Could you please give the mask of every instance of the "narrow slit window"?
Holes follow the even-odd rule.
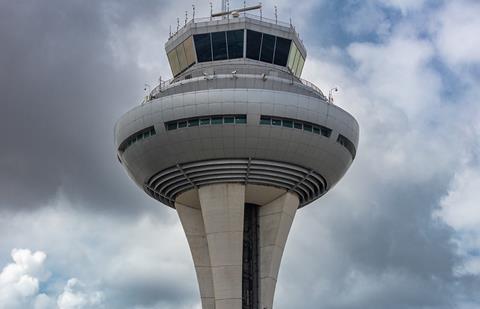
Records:
[[[262,116],[261,116],[260,120],[260,124],[265,125],[270,125],[271,123],[271,119],[270,117]]]
[[[244,124],[246,123],[246,115],[239,115],[235,117],[235,123]]]
[[[283,120],[279,119],[272,118],[272,125],[276,126],[280,126],[282,125],[282,121]]]
[[[188,126],[191,127],[198,126],[199,124],[199,119],[192,119],[188,121]]]
[[[233,124],[235,122],[235,118],[232,116],[228,116],[224,117],[224,123],[227,124]]]
[[[294,128],[302,130],[301,129],[303,128],[302,123],[298,122],[294,122]]]
[[[210,123],[210,118],[204,118],[200,119],[200,125],[209,125]]]
[[[182,121],[178,122],[178,128],[182,128],[187,127],[187,121]]]
[[[167,126],[167,130],[173,130],[177,129],[177,123],[175,122],[171,122],[173,123],[168,123]]]
[[[223,121],[221,120],[223,120],[222,117],[212,117],[211,124],[222,124]]]
[[[283,119],[282,124],[285,127],[292,128],[293,126],[293,121],[289,120],[284,120]]]

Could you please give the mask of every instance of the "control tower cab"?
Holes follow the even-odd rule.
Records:
[[[331,189],[343,176],[355,158],[359,131],[358,123],[349,113],[331,103],[316,86],[300,78],[308,53],[293,26],[244,13],[243,9],[203,19],[192,20],[170,37],[165,46],[173,78],[160,83],[148,96],[145,101],[122,116],[115,126],[115,142],[119,160],[135,183],[150,196],[177,211],[192,253],[204,309],[271,309],[281,259],[288,233],[297,209],[314,201]]]

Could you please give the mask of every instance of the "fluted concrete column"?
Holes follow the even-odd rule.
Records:
[[[259,210],[259,238],[260,276],[260,309],[272,309],[275,289],[281,260],[287,239],[299,202],[298,196],[293,193],[287,192],[268,204],[261,206]]]
[[[200,207],[197,208],[191,205],[184,205],[176,201],[175,206],[181,221],[191,252],[195,268],[200,291],[201,300],[203,309],[215,309],[215,304],[213,284],[212,271],[210,262],[210,258],[204,222]]]
[[[204,223],[212,272],[215,303],[215,309],[242,309],[242,263],[243,241],[243,229],[245,194],[245,186],[241,184],[217,184],[200,187],[198,195],[201,207],[201,210]]]

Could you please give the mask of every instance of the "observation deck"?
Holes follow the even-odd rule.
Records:
[[[349,113],[330,102],[318,87],[301,78],[307,55],[306,49],[293,25],[244,13],[233,13],[225,16],[191,20],[169,37],[165,47],[173,78],[159,83],[142,102],[123,115],[115,125],[115,141],[118,159],[135,183],[150,196],[177,211],[187,236],[196,269],[203,309],[271,309],[280,262],[288,233],[297,209],[311,203],[333,188],[346,172],[356,156],[359,131],[358,123]]]

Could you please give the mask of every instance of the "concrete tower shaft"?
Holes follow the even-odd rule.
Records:
[[[349,113],[331,103],[316,86],[300,78],[306,57],[305,47],[292,26],[245,14],[193,20],[169,38],[165,46],[174,79],[161,82],[142,103],[123,115],[114,128],[118,159],[135,183],[153,198],[177,211],[189,244],[199,285],[203,309],[271,309],[281,260],[290,228],[297,210],[322,196],[340,180],[355,158],[359,131],[358,123]]]

